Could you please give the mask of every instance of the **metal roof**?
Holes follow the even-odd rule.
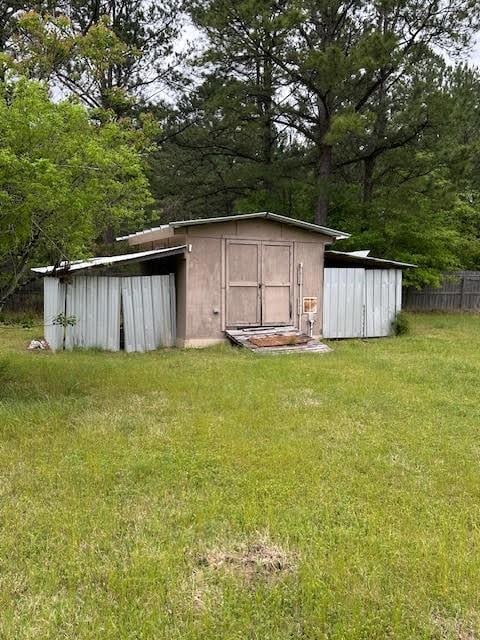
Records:
[[[418,265],[397,261],[377,258],[367,255],[365,251],[346,252],[342,252],[334,250],[325,250],[325,260],[327,261],[330,256],[334,259],[338,260],[338,262],[353,263],[358,265],[371,266],[376,266],[385,268],[389,267],[402,269],[405,268],[416,268]]]
[[[242,214],[227,216],[178,221],[173,221],[168,224],[155,227],[127,235],[116,238],[118,240],[125,240],[136,237],[143,234],[148,234],[157,231],[162,231],[169,228],[174,229],[184,227],[207,224],[253,219],[266,219],[285,224],[305,229],[314,232],[333,237],[338,240],[350,237],[347,233],[319,225],[277,214],[268,212],[255,212],[257,213]]]
[[[96,257],[85,260],[80,260],[69,262],[64,261],[56,265],[32,268],[31,271],[44,275],[61,275],[72,272],[85,270],[100,267],[107,267],[113,265],[120,265],[145,261],[152,259],[166,257],[186,252],[187,245],[173,247],[113,256]]]

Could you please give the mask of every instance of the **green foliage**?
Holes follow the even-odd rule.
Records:
[[[107,3],[89,3],[61,0],[55,7],[55,12],[49,2],[46,7],[31,6],[31,10],[19,15],[9,48],[17,70],[21,73],[55,82],[88,106],[113,110],[119,118],[136,112],[145,99],[149,88],[165,76],[169,57],[172,53],[172,42],[177,32],[177,12],[170,0],[151,2],[132,0],[112,0]],[[177,74],[171,66],[169,73],[173,82]]]
[[[370,248],[375,255],[414,262],[420,267],[406,274],[407,285],[437,284],[442,270],[480,267],[480,143],[480,73],[461,64],[448,64],[442,53],[465,53],[479,24],[479,5],[471,0],[447,0],[441,5],[410,0],[374,3],[364,0],[349,3],[321,0],[188,0],[181,6],[199,33],[183,54],[173,52],[181,14],[173,0],[152,3],[123,0],[100,3],[61,0],[53,7],[50,2],[16,3],[17,11],[0,18],[0,45],[4,31],[4,67],[39,78],[77,98],[91,108],[89,115],[105,133],[114,116],[123,128],[157,142],[149,148],[148,171],[150,185],[162,220],[267,209],[347,230],[353,234],[345,248]],[[66,214],[75,246],[84,232]],[[127,215],[117,217],[125,230],[135,230],[137,222]],[[156,222],[156,211],[148,210],[148,221]],[[16,170],[13,161],[5,156],[3,162]]]
[[[91,253],[95,239],[108,227],[116,228],[127,221],[132,225],[141,224],[144,207],[150,202],[147,179],[144,174],[140,154],[148,143],[142,132],[123,128],[111,121],[100,124],[92,120],[82,106],[68,102],[53,103],[42,84],[21,80],[4,86],[0,95],[0,261],[1,266],[0,285],[4,296],[10,295],[26,275],[32,263],[77,258]]]
[[[408,335],[411,331],[411,326],[410,319],[409,315],[404,312],[398,312],[392,324],[393,333],[397,336],[403,336]]]

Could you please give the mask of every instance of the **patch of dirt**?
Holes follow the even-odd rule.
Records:
[[[197,559],[198,566],[215,570],[222,570],[231,571],[248,579],[278,577],[294,570],[296,565],[294,555],[274,544],[267,538],[263,536],[247,543],[240,544],[231,549],[214,549]]]
[[[432,623],[436,630],[436,633],[434,637],[440,640],[478,640],[479,636],[472,622],[457,616],[451,617],[445,616],[438,612],[437,612],[432,615]]]
[[[249,343],[257,347],[270,347],[294,345],[300,345],[308,343],[311,339],[307,336],[303,335],[269,335],[265,336],[252,337],[248,339]]]

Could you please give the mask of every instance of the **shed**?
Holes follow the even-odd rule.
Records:
[[[143,351],[166,345],[197,347],[223,342],[228,331],[240,328],[281,327],[293,329],[319,337],[356,337],[389,334],[391,320],[401,305],[401,270],[409,265],[368,257],[366,253],[326,251],[325,247],[349,235],[341,231],[267,212],[224,217],[178,221],[119,237],[118,241],[128,243],[131,253],[34,269],[45,276],[45,321],[47,338],[54,348],[82,346]],[[380,317],[381,330],[366,331],[371,313],[376,323]],[[368,272],[377,272],[381,274],[370,279]],[[374,302],[370,306],[364,301],[370,297]]]
[[[413,264],[371,257],[368,251],[340,252],[333,250],[325,251],[324,273],[323,338],[360,338],[383,337],[391,334],[393,321],[402,307],[402,273],[404,269],[416,267]]]
[[[310,330],[309,316],[313,323],[313,336],[322,336],[323,268],[325,246],[349,235],[343,232],[268,212],[248,214],[174,222],[118,238],[130,245],[152,250],[181,244],[188,246],[188,251],[178,259],[175,268],[177,307],[177,345],[182,346],[204,346],[224,341],[226,330],[241,327],[270,326],[293,326],[305,332]]]

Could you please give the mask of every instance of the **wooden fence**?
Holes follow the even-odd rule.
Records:
[[[464,271],[453,274],[448,274],[444,275],[440,288],[427,287],[421,290],[416,290],[411,288],[405,289],[403,307],[408,310],[421,311],[480,311],[480,271]]]
[[[43,308],[43,285],[42,280],[39,278],[30,282],[21,288],[9,298],[5,304],[4,309],[6,311],[26,313],[37,314],[41,313]]]

